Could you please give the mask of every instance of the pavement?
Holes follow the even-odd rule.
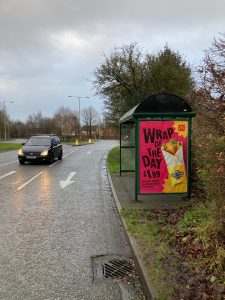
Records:
[[[141,250],[136,241],[133,237],[128,231],[125,221],[122,216],[120,212],[122,208],[140,208],[144,209],[159,208],[175,208],[186,205],[188,200],[180,195],[159,194],[161,195],[138,195],[138,201],[135,200],[135,173],[125,173],[120,176],[119,174],[114,175],[110,175],[108,171],[109,180],[112,191],[120,216],[122,222],[125,229],[126,234],[128,242],[140,276],[141,281],[147,297],[147,299],[154,299],[154,293],[149,277],[148,273],[143,260]]]

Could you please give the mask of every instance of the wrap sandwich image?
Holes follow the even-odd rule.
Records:
[[[186,175],[185,165],[183,157],[183,145],[181,142],[174,140],[176,139],[171,139],[170,141],[164,144],[163,144],[161,149],[167,166],[168,174],[168,179],[170,179],[172,187],[173,186],[174,186],[181,183],[185,184],[187,180]]]

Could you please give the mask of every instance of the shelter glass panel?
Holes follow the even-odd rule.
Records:
[[[121,127],[121,147],[135,147],[135,129],[134,124],[122,124]]]
[[[135,148],[121,148],[121,171],[126,171],[134,172],[135,170]]]
[[[129,172],[134,172],[135,170],[135,127],[133,123],[129,123],[131,124],[121,124],[121,130],[120,149],[120,163],[121,171]]]

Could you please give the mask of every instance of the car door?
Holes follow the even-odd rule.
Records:
[[[57,135],[56,140],[57,138],[58,152],[58,158],[59,156],[62,151],[62,145],[59,137]]]
[[[59,154],[59,149],[57,141],[58,140],[54,137],[51,138],[52,150],[54,158],[58,158]]]

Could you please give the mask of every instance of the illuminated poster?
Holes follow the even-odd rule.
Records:
[[[140,194],[163,193],[187,193],[187,165],[188,121],[140,121],[139,126],[139,143],[140,147],[139,154],[139,190]]]

